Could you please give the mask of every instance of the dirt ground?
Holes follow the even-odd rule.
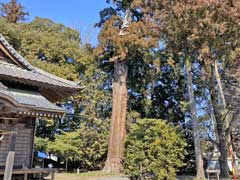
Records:
[[[110,175],[90,175],[90,177],[86,175],[69,174],[56,174],[56,180],[130,180],[127,178],[122,176]],[[192,180],[195,178],[191,176],[181,176],[176,178],[179,180]],[[227,180],[227,179],[220,179],[223,180]],[[231,180],[229,178],[228,180]],[[239,178],[238,180],[240,180]]]
[[[194,180],[194,177],[192,176],[181,176],[177,177],[177,180]],[[226,179],[222,178],[219,179],[222,180],[233,180],[233,178]],[[212,178],[209,180],[217,180],[217,178]],[[239,180],[240,180],[240,179],[236,179]]]
[[[56,174],[56,178],[54,179],[59,180],[129,180],[128,178],[120,176],[112,175],[98,175],[89,177],[75,174],[63,174],[59,173],[61,174]]]

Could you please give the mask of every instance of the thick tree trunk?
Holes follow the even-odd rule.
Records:
[[[113,93],[113,97],[111,127],[109,143],[108,147],[108,151],[107,160],[104,169],[104,171],[110,172],[114,172],[118,173],[121,172],[122,168],[122,162],[124,154],[125,139],[126,131],[126,123],[127,101],[128,96],[127,85],[127,74],[128,68],[125,61],[116,61],[114,64],[114,72]]]
[[[194,140],[195,156],[196,161],[197,179],[200,180],[204,180],[205,178],[205,174],[203,166],[203,162],[201,150],[201,146],[200,141],[198,124],[195,99],[194,98],[193,84],[192,79],[191,67],[191,63],[189,58],[188,57],[186,61],[187,75],[187,82],[188,90],[190,105],[190,110],[192,121],[193,136]]]

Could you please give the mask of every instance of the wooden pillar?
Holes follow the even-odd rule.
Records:
[[[24,175],[24,180],[28,180],[28,174],[26,172]]]
[[[30,160],[31,160],[30,165],[31,166],[27,168],[32,168],[33,164],[34,150],[34,144],[36,129],[36,118],[31,118],[33,131],[32,136],[32,140],[31,155]]]

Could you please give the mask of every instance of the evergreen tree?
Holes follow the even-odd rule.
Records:
[[[129,69],[128,64],[131,60],[138,59],[146,54],[153,47],[157,46],[156,41],[153,37],[148,35],[153,32],[146,30],[147,25],[140,21],[141,16],[138,14],[134,14],[135,10],[131,6],[131,1],[112,1],[113,5],[116,5],[115,11],[112,6],[110,13],[110,18],[106,18],[102,20],[103,24],[100,24],[102,27],[99,37],[100,43],[96,50],[96,54],[101,55],[103,60],[106,60],[113,63],[114,65],[113,97],[112,98],[112,116],[110,136],[109,144],[107,162],[106,160],[105,170],[108,171],[120,172],[122,169],[122,162],[124,153],[124,149],[126,130],[127,103],[128,95],[128,91],[127,82]],[[125,16],[120,16],[121,12],[124,12]],[[116,13],[112,13],[113,10]],[[105,14],[105,18],[108,14]]]
[[[224,87],[222,84],[221,78],[219,75],[219,68],[216,68],[219,62],[225,64],[236,64],[228,60],[238,61],[236,57],[231,55],[238,54],[239,32],[239,26],[238,1],[219,1],[215,0],[211,1],[185,1],[179,0],[177,1],[145,1],[144,3],[140,1],[135,1],[139,8],[144,8],[146,13],[150,16],[149,20],[153,21],[161,27],[161,35],[165,40],[166,48],[167,52],[174,55],[174,58],[184,62],[187,73],[188,91],[190,102],[190,106],[194,132],[195,136],[195,149],[196,157],[199,157],[197,162],[198,178],[203,180],[204,174],[202,164],[200,148],[200,144],[198,132],[198,128],[195,127],[199,122],[196,116],[196,100],[195,93],[200,90],[194,90],[195,85],[193,81],[195,76],[193,68],[197,61],[202,71],[205,67],[205,72],[209,72],[208,81],[209,79],[211,83],[196,87],[205,92],[204,88],[210,89],[211,98],[212,98],[213,109],[217,123],[217,130],[216,132],[219,136],[219,144],[218,145],[221,155],[219,159],[221,168],[221,174],[224,176],[228,176],[227,153],[228,151],[227,142],[229,130],[235,121],[235,117],[230,115],[226,116],[224,115],[226,111],[236,115],[238,118],[238,111],[231,109],[229,104],[228,108],[224,108],[226,101],[224,98]],[[203,73],[201,77],[205,76]],[[229,123],[230,125],[224,126]]]
[[[146,179],[148,178],[160,180],[171,180],[175,179],[176,174],[175,173],[184,165],[183,161],[185,153],[186,153],[185,149],[186,143],[183,138],[181,133],[178,132],[178,128],[168,125],[164,121],[157,119],[138,119],[136,123],[131,126],[130,131],[127,137],[126,144],[125,158],[124,162],[125,172],[130,175],[131,179]]]

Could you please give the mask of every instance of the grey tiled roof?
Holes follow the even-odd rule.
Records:
[[[6,97],[11,99],[12,100],[20,106],[27,107],[33,110],[41,111],[52,112],[64,113],[65,111],[65,110],[48,101],[48,100],[39,93],[34,91],[29,91],[17,89],[4,89],[0,88],[0,96]]]
[[[14,77],[20,79],[28,80],[46,84],[56,86],[68,88],[71,88],[72,90],[80,88],[77,83],[63,79],[52,74],[48,73],[33,66],[16,51],[7,41],[0,33],[0,42],[11,54],[19,63],[23,65],[27,69],[23,69],[17,66],[11,64],[3,63],[0,64],[0,76],[5,76]]]
[[[4,46],[18,61],[29,69],[33,71],[34,71],[34,67],[19,54],[8,42],[2,35],[0,32],[0,41]]]
[[[53,75],[49,74],[45,74],[46,72],[39,73],[41,72],[37,71],[31,71],[20,68],[17,66],[12,64],[6,63],[4,63],[0,61],[0,79],[5,79],[5,77],[17,78],[20,79],[28,81],[36,82],[37,83],[41,83],[49,85],[62,87],[71,88],[77,88],[77,87],[76,83],[70,81],[64,80],[59,80],[58,77],[54,77]]]

